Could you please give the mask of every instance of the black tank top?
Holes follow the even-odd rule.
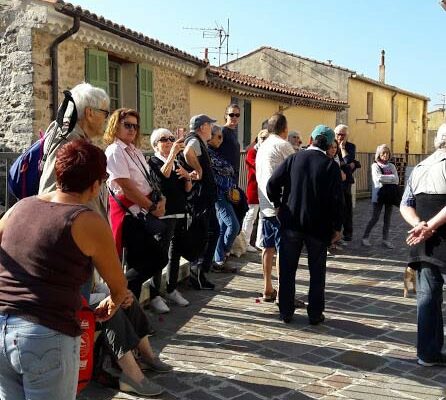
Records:
[[[70,336],[80,335],[79,325],[74,314],[80,307],[80,286],[87,281],[92,272],[91,258],[83,254],[74,241],[71,232],[72,221],[83,211],[91,211],[85,206],[42,201],[36,197],[29,197],[17,203],[7,221],[2,237],[0,249],[0,313],[17,315]]]

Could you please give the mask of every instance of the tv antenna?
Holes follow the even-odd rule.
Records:
[[[440,106],[443,111],[446,109],[446,94],[439,94],[439,95],[441,98],[441,103],[435,104],[435,106]]]
[[[227,23],[227,27],[225,28],[221,25],[215,22],[216,28],[207,28],[187,27],[183,27],[183,29],[192,30],[202,31],[202,37],[208,39],[208,38],[212,39],[217,38],[218,40],[218,46],[211,48],[218,50],[214,53],[218,53],[218,65],[221,66],[221,60],[222,54],[224,47],[226,48],[223,54],[227,55],[226,56],[226,64],[229,60],[229,55],[235,54],[229,52],[229,17]]]

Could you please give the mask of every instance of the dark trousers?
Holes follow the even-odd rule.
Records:
[[[352,194],[351,189],[353,184],[343,184],[344,204],[343,232],[343,238],[351,239],[353,235],[353,215]]]
[[[200,258],[198,263],[200,269],[204,272],[209,272],[214,256],[215,251],[220,233],[220,226],[216,214],[216,210],[214,204],[208,208],[206,212],[207,216],[208,229],[207,244]]]
[[[422,262],[417,272],[417,354],[419,358],[426,362],[434,362],[439,360],[444,340],[444,333],[442,311],[443,295],[442,297],[444,281],[438,267]]]
[[[118,360],[128,352],[136,348],[142,338],[148,334],[149,328],[147,317],[139,304],[137,299],[135,297],[131,306],[126,309],[119,308],[112,318],[102,324],[104,331],[104,338],[108,348]]]
[[[126,273],[126,277],[128,281],[128,287],[139,300],[141,291],[141,285],[147,280],[154,276],[157,272],[161,271],[168,261],[167,252],[153,236],[146,233],[144,229],[136,219],[130,216],[126,216],[124,220],[123,231],[123,243],[127,250],[127,263],[128,269]]]
[[[167,285],[166,289],[167,293],[173,292],[176,288],[178,279],[181,255],[180,254],[178,241],[181,239],[181,235],[185,222],[185,218],[166,218],[165,221],[167,225],[167,229],[163,234],[160,242],[162,247],[168,254],[169,260],[167,264]],[[151,281],[151,294],[150,296],[152,299],[158,295],[160,291],[162,276],[162,270],[155,273]]]
[[[372,216],[366,227],[364,233],[363,238],[368,238],[371,232],[371,231],[378,221],[382,210],[383,206],[385,206],[384,216],[383,235],[383,240],[388,240],[392,210],[393,205],[389,204],[385,204],[377,202],[378,203],[373,203],[373,209]]]
[[[279,306],[281,317],[290,317],[294,314],[295,304],[295,284],[296,272],[303,244],[305,244],[308,254],[308,263],[310,278],[307,312],[310,319],[318,318],[324,310],[325,306],[325,291],[326,269],[327,243],[308,235],[292,230],[282,230],[279,251]]]

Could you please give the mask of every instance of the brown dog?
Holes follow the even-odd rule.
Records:
[[[404,288],[403,295],[404,297],[408,297],[409,293],[409,287],[411,283],[413,289],[413,293],[416,293],[416,281],[415,272],[412,268],[408,266],[405,271],[404,274]]]

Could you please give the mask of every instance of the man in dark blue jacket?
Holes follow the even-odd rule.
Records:
[[[267,186],[267,195],[274,206],[279,208],[278,217],[281,227],[281,241],[279,249],[279,306],[281,319],[286,323],[290,322],[294,313],[295,283],[296,270],[303,244],[307,247],[310,278],[307,312],[309,317],[310,324],[316,325],[324,320],[326,262],[327,246],[339,239],[342,220],[343,197],[341,183],[341,173],[338,164],[326,155],[326,151],[334,140],[334,131],[329,127],[319,124],[313,131],[311,135],[313,142],[307,149],[289,157],[277,168],[269,180]]]
[[[353,217],[352,194],[352,185],[355,181],[353,175],[356,169],[361,167],[360,163],[355,159],[356,155],[356,146],[347,140],[348,134],[348,125],[341,124],[336,126],[334,130],[338,144],[339,150],[341,157],[341,169],[346,174],[346,178],[342,184],[344,196],[345,208],[344,206],[343,231],[343,239],[338,243],[343,245],[352,240],[353,234]]]

